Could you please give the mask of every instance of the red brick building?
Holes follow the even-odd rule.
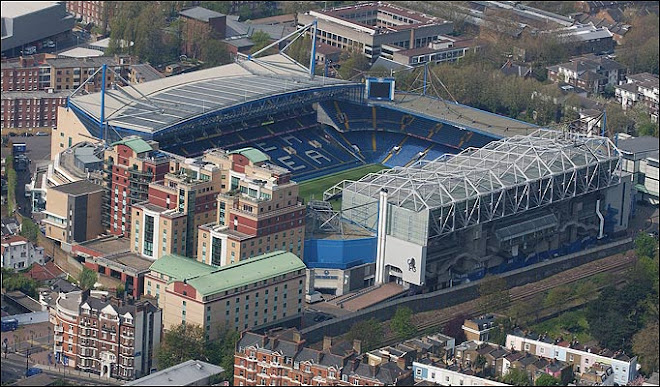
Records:
[[[89,291],[73,291],[68,293],[61,293],[57,300],[53,318],[54,324],[54,340],[53,349],[56,362],[76,369],[105,377],[110,376],[126,380],[131,380],[149,373],[153,365],[154,349],[159,345],[162,330],[161,311],[149,301],[142,301],[132,305],[125,305],[119,300],[112,301],[90,295]]]
[[[66,106],[67,100],[72,91],[67,90],[58,92],[36,91],[27,92],[19,91],[2,91],[1,120],[1,128],[28,128],[51,127],[56,126],[57,122],[57,108],[61,106]]]
[[[136,203],[147,199],[149,183],[162,179],[169,170],[169,158],[157,152],[158,143],[152,141],[148,142],[138,137],[130,137],[113,144],[113,148],[106,150],[104,157],[106,166],[106,186],[110,191],[106,198],[104,214],[109,214],[109,218],[104,219],[104,223],[108,226],[111,234],[118,235],[130,236],[131,218],[131,206]]]
[[[199,58],[201,54],[202,46],[206,44],[209,39],[224,39],[226,35],[226,30],[227,26],[226,19],[226,15],[201,7],[194,7],[180,12],[180,15],[183,22],[183,45],[182,49],[183,53],[191,57]]]
[[[285,330],[280,329],[271,331],[263,335],[245,331],[237,344],[234,366],[234,385],[249,386],[265,385],[284,386],[308,385],[331,386],[339,386],[360,385],[364,386],[413,385],[412,372],[404,362],[396,362],[387,357],[371,356],[361,353],[361,344],[359,340],[354,341],[353,345],[343,342],[333,345],[331,337],[324,338],[323,350],[316,350],[305,346],[305,341],[297,330],[294,328]]]
[[[94,1],[66,1],[66,5],[67,11],[75,15],[76,18],[82,20],[83,24],[92,23],[98,26],[103,27],[109,21],[112,16],[113,8],[108,8],[106,11],[106,7],[110,6],[113,2],[101,1],[96,0]]]

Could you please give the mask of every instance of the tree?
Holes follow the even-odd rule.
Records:
[[[78,280],[81,290],[88,290],[93,289],[98,279],[98,274],[94,271],[84,266],[83,270],[79,276]]]
[[[38,225],[28,218],[23,218],[23,223],[22,221],[20,235],[24,237],[34,244],[38,243],[37,242],[38,236],[40,232]]]
[[[165,332],[162,339],[160,348],[157,354],[159,369],[164,369],[191,359],[198,359],[202,358],[206,359],[205,352],[205,342],[204,331],[201,326],[193,324],[180,324]]]
[[[501,312],[508,308],[511,302],[510,295],[506,281],[503,277],[488,275],[482,279],[478,287],[479,297],[478,302],[480,310],[485,313]]]
[[[547,308],[553,308],[558,307],[564,304],[573,296],[573,291],[571,287],[565,286],[561,286],[552,289],[549,291],[542,305]]]
[[[123,284],[119,284],[116,289],[116,296],[119,298],[124,298],[125,292],[125,287]]]
[[[348,341],[361,340],[361,350],[364,352],[377,348],[381,341],[383,336],[383,331],[382,324],[374,318],[370,318],[372,319],[359,321],[352,325],[347,335]]]
[[[220,41],[211,39],[212,40],[207,41],[202,48],[202,52],[201,56],[204,61],[204,67],[207,68],[214,67],[225,64],[230,63],[230,56],[226,44]]]
[[[513,329],[513,325],[512,321],[508,318],[499,318],[494,321],[494,327],[490,330],[488,334],[489,336],[488,341],[492,343],[504,346],[506,345],[506,338],[508,333]]]
[[[483,372],[484,368],[487,362],[486,358],[483,355],[479,354],[476,358],[475,360],[474,367],[477,372]]]
[[[637,257],[642,257],[642,256],[650,258],[654,256],[657,248],[657,241],[651,236],[645,233],[639,233],[635,240],[635,250]]]
[[[39,282],[26,276],[22,274],[11,272],[5,272],[3,267],[3,278],[2,285],[5,289],[7,291],[19,290],[24,293],[34,298],[39,296],[37,290],[40,285]]]
[[[544,373],[543,373],[536,379],[535,384],[537,386],[558,386],[562,385],[561,381],[558,379],[548,374]]]
[[[353,79],[358,75],[365,71],[369,68],[369,60],[361,53],[355,50],[351,55],[351,57],[344,61],[338,71],[339,74],[342,79],[347,80]]]
[[[591,297],[592,297],[597,288],[596,284],[591,280],[589,279],[577,285],[575,289],[575,296],[580,299],[587,301]]]
[[[218,334],[218,338],[212,341],[208,341],[206,345],[206,351],[209,361],[213,364],[220,365],[225,371],[222,375],[223,380],[226,380],[232,383],[233,375],[234,356],[237,343],[241,335],[234,329],[225,324],[222,324],[217,327]]]
[[[271,39],[269,34],[263,31],[255,31],[250,38],[254,45],[251,50],[252,53],[256,52],[267,46],[270,43]]]
[[[411,337],[415,335],[417,331],[416,327],[413,325],[411,320],[412,314],[412,310],[407,307],[398,307],[393,318],[390,321],[390,326],[400,339],[405,339]]]
[[[527,386],[531,385],[531,381],[529,375],[525,370],[514,368],[510,368],[507,374],[503,376],[503,382],[509,384],[519,386]]]
[[[659,369],[659,332],[659,325],[657,320],[653,323],[648,325],[633,336],[633,350],[636,355],[638,355],[640,364],[642,365],[642,369],[649,375],[653,372],[657,372]]]

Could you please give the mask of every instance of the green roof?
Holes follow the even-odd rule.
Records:
[[[238,287],[255,283],[259,281],[306,268],[305,264],[293,253],[282,251],[276,251],[245,260],[238,263],[220,267],[213,267],[188,258],[176,255],[169,255],[162,257],[151,265],[151,270],[157,271],[180,280],[186,279],[188,284],[194,287],[202,296],[206,296],[233,289]]]
[[[254,163],[257,163],[270,160],[268,156],[264,153],[256,148],[250,147],[246,147],[229,152],[229,154],[240,154],[246,157]]]
[[[153,150],[153,149],[144,139],[140,138],[129,138],[113,143],[112,146],[119,145],[123,144],[129,147],[134,151],[139,154],[140,153],[147,152]]]
[[[170,279],[182,280],[191,278],[206,274],[212,273],[217,268],[202,263],[193,259],[173,254],[163,256],[155,261],[150,267],[151,270],[164,274],[172,278]]]

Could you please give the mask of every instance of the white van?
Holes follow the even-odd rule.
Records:
[[[312,304],[318,302],[323,301],[323,299],[322,294],[318,291],[314,291],[314,292],[307,294],[306,293],[305,299],[307,303]]]
[[[31,55],[36,53],[37,51],[37,47],[35,46],[29,46],[25,48],[24,54],[27,55]]]

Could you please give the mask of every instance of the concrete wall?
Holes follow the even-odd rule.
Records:
[[[26,313],[9,316],[18,320],[19,326],[40,323],[49,321],[49,314],[47,310],[43,310],[45,311]]]
[[[381,322],[393,318],[397,308],[405,306],[411,308],[413,313],[417,313],[444,308],[462,303],[478,297],[478,285],[481,281],[477,281],[433,292],[395,300],[371,307],[350,315],[329,320],[300,331],[309,343],[314,343],[323,339],[323,336],[336,336],[346,333],[355,322],[367,319],[374,318]],[[602,245],[580,252],[512,271],[503,275],[510,287],[520,286],[528,283],[535,282],[574,267],[627,250],[632,247],[632,238],[625,239]]]

